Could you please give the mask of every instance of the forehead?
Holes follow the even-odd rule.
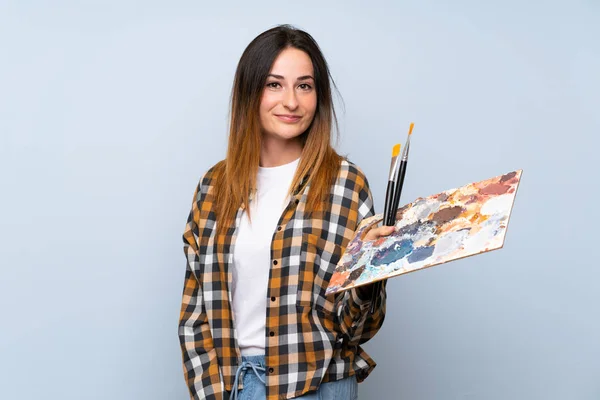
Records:
[[[286,48],[276,58],[270,71],[270,73],[283,76],[286,78],[294,78],[305,75],[313,75],[313,64],[308,54],[301,50],[294,48]]]

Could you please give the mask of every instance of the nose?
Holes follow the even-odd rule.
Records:
[[[288,109],[293,110],[297,108],[298,107],[298,103],[296,95],[295,90],[291,89],[293,90],[286,90],[284,93],[283,102],[283,106],[287,108]]]

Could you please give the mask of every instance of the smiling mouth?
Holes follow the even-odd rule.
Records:
[[[301,118],[301,116],[289,115],[276,115],[278,114],[274,115],[279,119],[285,122],[296,122],[300,120]]]

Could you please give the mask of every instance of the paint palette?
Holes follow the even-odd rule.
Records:
[[[383,218],[383,214],[378,214],[362,221],[336,267],[326,291],[327,295],[462,258],[498,249],[502,247],[515,198],[523,170],[517,170],[512,172],[424,198],[420,198],[398,209],[394,233],[366,243],[362,239],[369,229],[379,224]]]

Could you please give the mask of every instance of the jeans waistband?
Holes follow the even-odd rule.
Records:
[[[238,396],[238,383],[241,375],[247,371],[252,371],[263,384],[266,382],[260,377],[259,372],[265,372],[265,358],[262,354],[257,356],[242,356],[242,363],[238,368],[235,375],[231,396],[231,400],[236,400]]]
[[[246,361],[261,367],[265,367],[265,356],[263,355],[253,355],[249,356],[242,356],[242,363]]]

